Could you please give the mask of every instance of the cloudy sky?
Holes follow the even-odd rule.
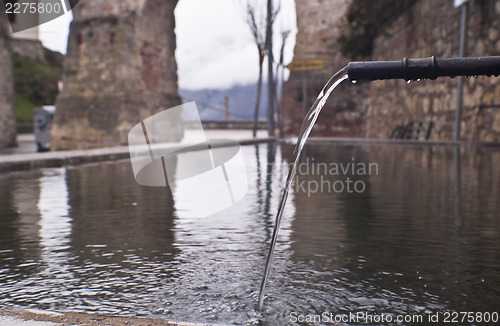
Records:
[[[177,48],[176,53],[178,67],[179,87],[189,89],[216,88],[224,88],[239,84],[248,84],[256,81],[258,74],[258,56],[256,47],[246,21],[245,0],[180,0],[175,11],[176,19]],[[281,0],[281,12],[275,24],[274,35],[275,57],[279,56],[278,52],[281,45],[281,30],[292,30],[292,35],[288,36],[285,54],[285,64],[289,63],[292,59],[295,40],[295,10],[293,0]],[[40,37],[45,46],[51,49],[65,53],[69,26],[73,15],[69,13],[40,27]],[[260,0],[265,5],[266,0]]]

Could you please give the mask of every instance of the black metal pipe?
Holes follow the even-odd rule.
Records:
[[[404,59],[401,61],[384,61],[352,62],[347,65],[347,73],[350,81],[370,80],[397,79],[411,80],[424,79],[436,79],[437,77],[444,76],[454,77],[459,76],[477,76],[481,75],[496,76],[500,76],[500,56],[484,57],[448,58],[438,59],[434,57],[419,59]]]

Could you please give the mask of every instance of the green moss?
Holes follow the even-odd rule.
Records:
[[[53,71],[50,67],[37,62],[29,58],[23,57],[16,53],[13,55],[14,73],[16,77],[30,76],[35,74],[45,78],[52,79],[55,77],[57,78],[57,72]]]
[[[16,110],[17,122],[22,123],[32,122],[32,112],[37,105],[33,103],[21,94],[16,94],[15,100]]]
[[[16,101],[16,113],[19,122],[28,122],[32,121],[32,111],[35,107],[45,105],[54,105],[58,92],[58,83],[61,73],[61,63],[57,61],[56,56],[46,52],[46,64],[41,63],[14,53],[12,57],[14,74]]]

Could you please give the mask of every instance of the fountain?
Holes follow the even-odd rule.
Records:
[[[454,77],[459,76],[476,76],[481,75],[492,76],[496,76],[500,75],[500,56],[492,57],[474,57],[462,58],[438,59],[434,57],[419,59],[404,59],[401,61],[383,61],[361,62],[352,62],[347,65],[347,73],[351,81],[366,80],[402,79],[406,80],[433,79],[444,76]]]
[[[287,177],[277,211],[273,233],[266,261],[260,289],[257,309],[261,312],[263,307],[266,284],[269,275],[273,254],[277,239],[284,207],[297,169],[297,165],[306,141],[323,107],[331,93],[342,81],[348,79],[353,83],[363,80],[368,81],[391,79],[403,79],[407,81],[426,79],[434,79],[444,76],[452,77],[463,76],[477,76],[482,75],[499,77],[500,73],[500,56],[488,57],[450,58],[439,59],[433,56],[429,58],[417,59],[404,59],[400,61],[382,61],[352,62],[332,76],[318,96],[304,119],[293,154],[292,164]]]
[[[69,312],[152,317],[189,322],[244,325],[258,316],[263,324],[274,325],[304,324],[304,316],[341,316],[365,312],[383,316],[413,315],[424,318],[463,310],[488,313],[491,322],[498,322],[499,293],[492,290],[500,283],[498,252],[500,245],[498,224],[500,169],[500,147],[487,147],[418,146],[345,146],[331,142],[318,142],[300,154],[321,108],[334,88],[345,80],[356,81],[390,78],[413,79],[455,75],[498,74],[499,59],[462,59],[467,67],[451,66],[455,59],[430,58],[386,63],[351,63],[330,80],[308,115],[295,154],[295,159],[317,159],[313,165],[348,162],[376,162],[380,167],[380,175],[357,175],[356,179],[367,183],[367,192],[360,194],[329,192],[310,194],[294,187],[300,181],[333,182],[346,177],[326,172],[318,174],[291,170],[286,185],[296,188],[288,196],[295,209],[272,216],[268,215],[283,184],[279,169],[289,163],[282,157],[288,146],[258,145],[254,148],[241,146],[245,161],[255,162],[256,166],[243,166],[255,179],[243,201],[205,219],[188,219],[181,216],[200,210],[192,200],[180,212],[174,196],[167,197],[164,189],[140,186],[134,179],[133,167],[128,160],[0,174],[0,303],[1,307],[15,306]],[[262,282],[262,313],[255,311],[258,292],[254,285],[261,285],[262,252],[268,252],[272,236],[275,260],[269,255],[267,265],[279,277]],[[280,204],[282,211],[286,201],[287,189]]]

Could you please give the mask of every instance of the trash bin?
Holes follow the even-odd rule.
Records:
[[[54,114],[56,110],[56,106],[43,106],[34,109],[33,113],[34,133],[37,152],[41,152],[50,151],[51,132],[50,134],[52,119]]]

